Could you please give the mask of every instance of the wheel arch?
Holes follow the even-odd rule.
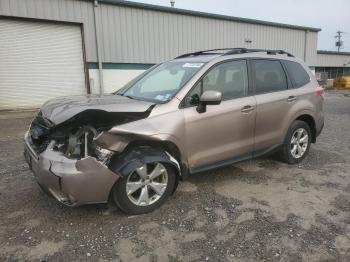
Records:
[[[298,117],[294,119],[294,121],[297,120],[302,121],[306,123],[307,123],[310,128],[311,134],[311,142],[314,143],[316,142],[316,123],[314,117],[310,114],[304,114],[306,113],[299,115]]]
[[[128,145],[121,154],[116,154],[110,161],[109,167],[113,172],[117,173],[123,177],[129,175],[131,171],[140,166],[146,163],[157,162],[161,162],[166,164],[173,168],[175,172],[176,176],[175,185],[173,191],[174,193],[176,189],[180,180],[184,180],[188,175],[186,167],[180,163],[181,157],[181,153],[179,149],[175,144],[170,141],[140,140],[135,140]],[[112,186],[110,195],[113,189]]]
[[[181,180],[185,179],[188,175],[188,171],[187,166],[183,161],[183,156],[178,146],[173,142],[169,140],[156,140],[138,139],[140,140],[135,140],[128,144],[128,145],[125,150],[133,150],[133,149],[142,147],[143,148],[147,148],[156,149],[160,151],[164,151],[168,153],[175,159],[178,164],[179,167],[177,171],[177,177]]]

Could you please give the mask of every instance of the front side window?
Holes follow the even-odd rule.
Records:
[[[255,93],[258,94],[266,93],[285,90],[288,89],[286,76],[284,71],[280,62],[276,60],[252,60],[253,74],[255,85]]]
[[[291,61],[283,61],[283,65],[284,64],[291,79],[293,84],[294,88],[297,88],[305,85],[310,82],[310,77],[303,67],[298,63]]]
[[[167,62],[157,66],[145,74],[140,78],[124,87],[117,93],[118,95],[127,96],[134,99],[163,103],[169,101],[198,71],[205,63],[196,63],[174,62]]]
[[[222,63],[210,69],[202,79],[202,80],[197,83],[187,96],[185,100],[185,106],[189,106],[198,104],[199,98],[202,93],[209,90],[212,90],[221,92],[223,100],[227,100],[247,96],[248,92],[248,86],[247,65],[245,60],[236,60],[234,61]]]

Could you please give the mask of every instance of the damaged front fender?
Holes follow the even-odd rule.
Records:
[[[183,117],[176,112],[173,112],[168,114],[158,115],[145,119],[115,126],[109,130],[101,133],[95,138],[94,142],[100,147],[116,152],[116,154],[112,161],[112,170],[118,172],[122,175],[127,175],[129,172],[142,164],[148,163],[153,161],[164,162],[174,166],[183,180],[187,177],[187,160],[186,150],[179,149],[185,149],[184,140],[179,138],[185,137],[184,129]],[[167,125],[163,124],[167,121]],[[125,164],[129,162],[133,163]]]
[[[95,138],[94,139],[96,144],[102,148],[103,148],[116,152],[122,152],[133,139],[131,136],[124,136],[107,132],[102,132]]]
[[[156,141],[160,140],[155,137],[138,134],[128,133],[121,134],[117,134],[109,132],[101,132],[94,140],[96,144],[102,148],[103,148],[116,152],[123,152],[125,149],[131,142],[136,141]]]

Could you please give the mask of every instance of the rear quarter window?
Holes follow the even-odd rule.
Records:
[[[286,68],[288,74],[293,84],[294,88],[298,88],[303,86],[310,82],[310,77],[303,67],[298,63],[297,62],[287,61],[283,61],[283,63]]]

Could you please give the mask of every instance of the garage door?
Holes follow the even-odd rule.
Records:
[[[59,96],[86,94],[83,53],[82,48],[81,30],[79,26],[60,24],[0,19],[0,110],[38,108],[47,100]]]

